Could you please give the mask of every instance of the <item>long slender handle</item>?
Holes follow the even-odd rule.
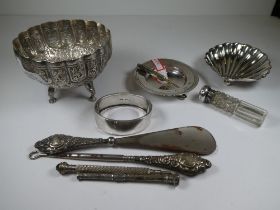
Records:
[[[140,174],[144,175],[151,174],[174,174],[176,173],[168,171],[160,170],[156,170],[148,168],[136,167],[131,167],[113,166],[109,166],[89,165],[72,165],[65,162],[64,162],[57,164],[56,168],[59,173],[63,175],[71,174],[90,173],[100,173],[123,174]]]
[[[76,178],[80,181],[103,181],[120,182],[118,183],[127,182],[132,182],[151,183],[155,183],[166,184],[176,186],[179,184],[179,179],[180,179],[178,175],[171,175],[151,174],[147,175],[135,174],[99,174],[93,173],[95,174],[79,174]]]
[[[65,153],[54,155],[49,155],[43,154],[36,152],[32,152],[30,155],[30,159],[36,159],[40,157],[46,157],[66,159],[79,160],[93,161],[114,162],[120,162],[137,163],[160,167],[171,170],[176,171],[182,174],[189,176],[194,176],[198,174],[202,173],[207,169],[211,167],[211,162],[193,153],[181,153],[173,155],[157,156],[130,156],[110,154],[100,154],[78,153]]]

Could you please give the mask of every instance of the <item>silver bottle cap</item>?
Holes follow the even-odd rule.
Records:
[[[199,93],[199,100],[200,100],[204,103],[210,103],[212,99],[213,95],[215,92],[215,90],[211,89],[210,86],[206,85],[203,87],[202,87]]]

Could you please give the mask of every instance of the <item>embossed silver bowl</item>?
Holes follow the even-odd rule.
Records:
[[[92,81],[101,73],[111,56],[112,52],[111,36],[110,31],[104,25],[93,21],[79,20],[61,20],[54,22],[48,22],[32,27],[25,31],[20,33],[13,41],[13,48],[16,56],[22,65],[27,75],[32,78],[48,86],[49,102],[53,103],[57,100],[54,96],[55,89],[64,89],[77,87],[83,85],[91,92],[90,100],[95,100],[95,92]]]
[[[217,73],[224,79],[225,84],[229,85],[233,82],[253,82],[265,77],[269,74],[271,68],[271,64],[268,56],[259,49],[251,46],[247,44],[237,43],[229,43],[228,42],[221,44],[217,45],[209,50],[205,55],[205,60],[208,65]]]

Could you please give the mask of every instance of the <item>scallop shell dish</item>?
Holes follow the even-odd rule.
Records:
[[[209,50],[205,55],[205,60],[208,65],[217,73],[224,79],[225,84],[229,85],[235,82],[253,82],[265,77],[270,73],[271,63],[267,55],[257,48],[255,48],[247,44],[237,43],[227,43],[229,42],[217,45]]]

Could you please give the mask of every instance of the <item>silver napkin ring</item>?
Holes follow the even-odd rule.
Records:
[[[152,106],[151,102],[144,97],[139,95],[136,95],[128,93],[113,93],[115,94],[110,94],[102,97],[96,101],[95,108],[95,117],[97,125],[100,129],[110,134],[117,135],[129,135],[134,134],[140,132],[145,129],[148,125],[150,121]],[[135,114],[137,113],[136,117],[125,119],[125,116],[121,114],[121,109],[123,111],[131,109]],[[112,117],[113,113],[119,112],[119,116],[124,117],[119,119]]]

